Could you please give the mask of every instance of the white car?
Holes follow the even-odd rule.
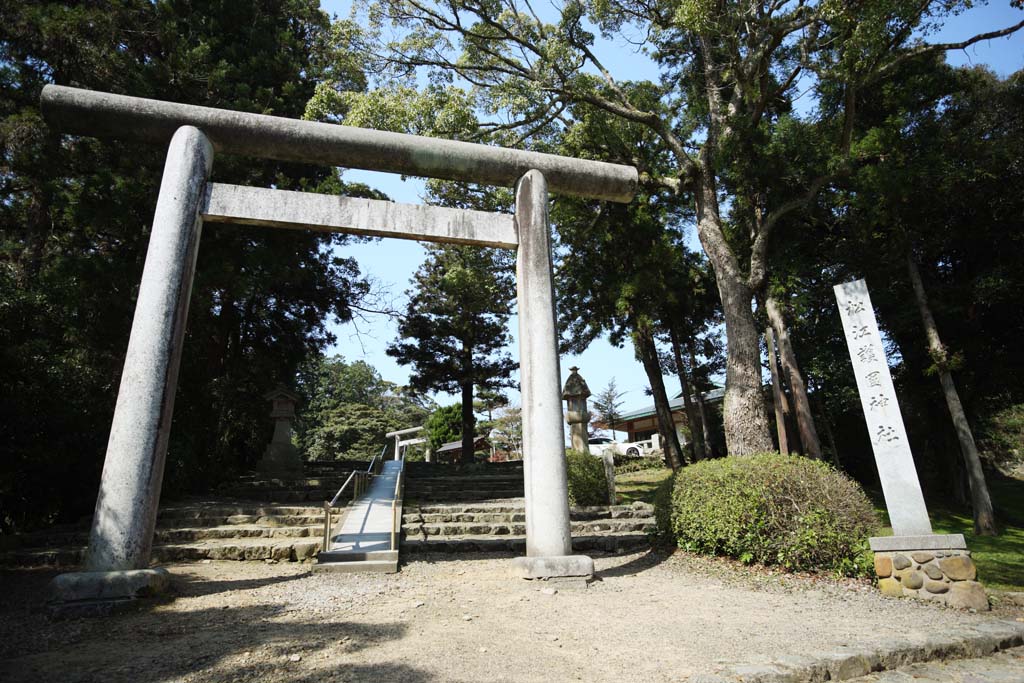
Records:
[[[600,456],[608,449],[615,455],[631,457],[641,457],[649,454],[651,450],[651,441],[644,441],[620,443],[613,440],[607,437],[593,437],[588,440],[589,450],[592,455]]]

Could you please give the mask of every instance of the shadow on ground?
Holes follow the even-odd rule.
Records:
[[[642,555],[622,564],[602,570],[597,572],[595,578],[599,580],[606,578],[633,576],[653,568],[661,564],[669,557],[669,553],[658,549],[651,549]],[[630,553],[625,556],[631,556],[634,553]]]
[[[346,658],[372,648],[386,653],[388,642],[404,638],[408,629],[404,623],[368,624],[311,615],[290,616],[280,605],[259,604],[233,609],[204,609],[187,612],[148,610],[108,618],[45,623],[63,634],[59,637],[37,639],[38,647],[0,663],[0,679],[8,682],[50,680],[81,683],[131,681],[169,682],[174,681],[254,681],[271,680],[291,683],[333,680],[358,681],[402,680],[411,683],[424,683],[434,679],[430,674],[405,664],[384,662],[348,664]]]

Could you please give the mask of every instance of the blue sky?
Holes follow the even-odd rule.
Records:
[[[641,365],[635,358],[631,347],[617,348],[602,340],[592,344],[584,354],[561,357],[562,382],[568,374],[570,366],[577,365],[593,392],[600,391],[613,377],[622,393],[625,411],[651,404],[644,391],[649,384]],[[424,259],[424,250],[419,243],[401,240],[381,240],[342,248],[339,253],[355,258],[363,272],[374,278],[403,309],[409,279]],[[410,372],[385,354],[384,348],[397,337],[395,322],[382,315],[370,315],[351,324],[331,326],[338,342],[329,352],[341,354],[348,360],[364,360],[374,366],[386,380],[406,384]],[[1019,32],[1012,37],[978,43],[966,50],[947,53],[947,60],[954,65],[986,64],[1002,77],[1024,68],[1024,36]],[[929,38],[929,42],[955,42],[1020,21],[1024,12],[1012,9],[1007,2],[996,2],[989,5],[978,6],[951,20],[941,32]],[[624,39],[617,41],[600,41],[597,53],[613,73],[628,73],[632,79],[657,76],[656,67]],[[346,180],[365,182],[386,192],[393,201],[419,203],[423,188],[422,182],[414,179],[402,180],[398,175],[360,171],[345,171]],[[320,6],[330,13],[345,16],[349,13],[350,0],[325,0]],[[509,353],[518,358],[518,323],[514,318],[510,323],[514,341]],[[678,379],[666,376],[666,385],[671,394],[678,390]],[[440,394],[434,397],[443,404],[455,402],[456,397]],[[690,241],[696,247],[695,237],[691,234]]]

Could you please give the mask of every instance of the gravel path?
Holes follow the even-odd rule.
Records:
[[[783,655],[814,655],[844,646],[857,647],[894,639],[923,640],[936,631],[967,627],[994,618],[911,601],[884,599],[867,583],[773,574],[679,553],[669,556],[652,552],[616,557],[595,557],[600,579],[584,589],[510,579],[507,558],[461,559],[431,557],[409,563],[396,575],[312,574],[304,565],[219,562],[170,566],[179,591],[176,601],[102,619],[50,621],[43,615],[41,593],[52,572],[0,573],[0,679],[7,681],[404,681],[684,681],[693,674],[721,672],[734,665],[765,663]],[[1021,613],[1002,613],[1000,618],[1022,618]]]

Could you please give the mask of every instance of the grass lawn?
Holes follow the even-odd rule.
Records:
[[[625,504],[640,501],[653,504],[655,493],[661,483],[671,475],[671,470],[667,468],[658,468],[615,475],[618,503]]]
[[[997,536],[978,536],[974,535],[973,520],[969,511],[948,508],[929,503],[929,512],[934,532],[938,534],[962,533],[978,569],[979,578],[988,588],[1005,591],[1024,591],[1024,486],[1024,481],[990,474],[988,480],[991,495],[999,516],[1001,533]],[[881,516],[886,519],[885,510],[879,491],[871,496]],[[884,526],[877,535],[892,535],[891,527]]]

